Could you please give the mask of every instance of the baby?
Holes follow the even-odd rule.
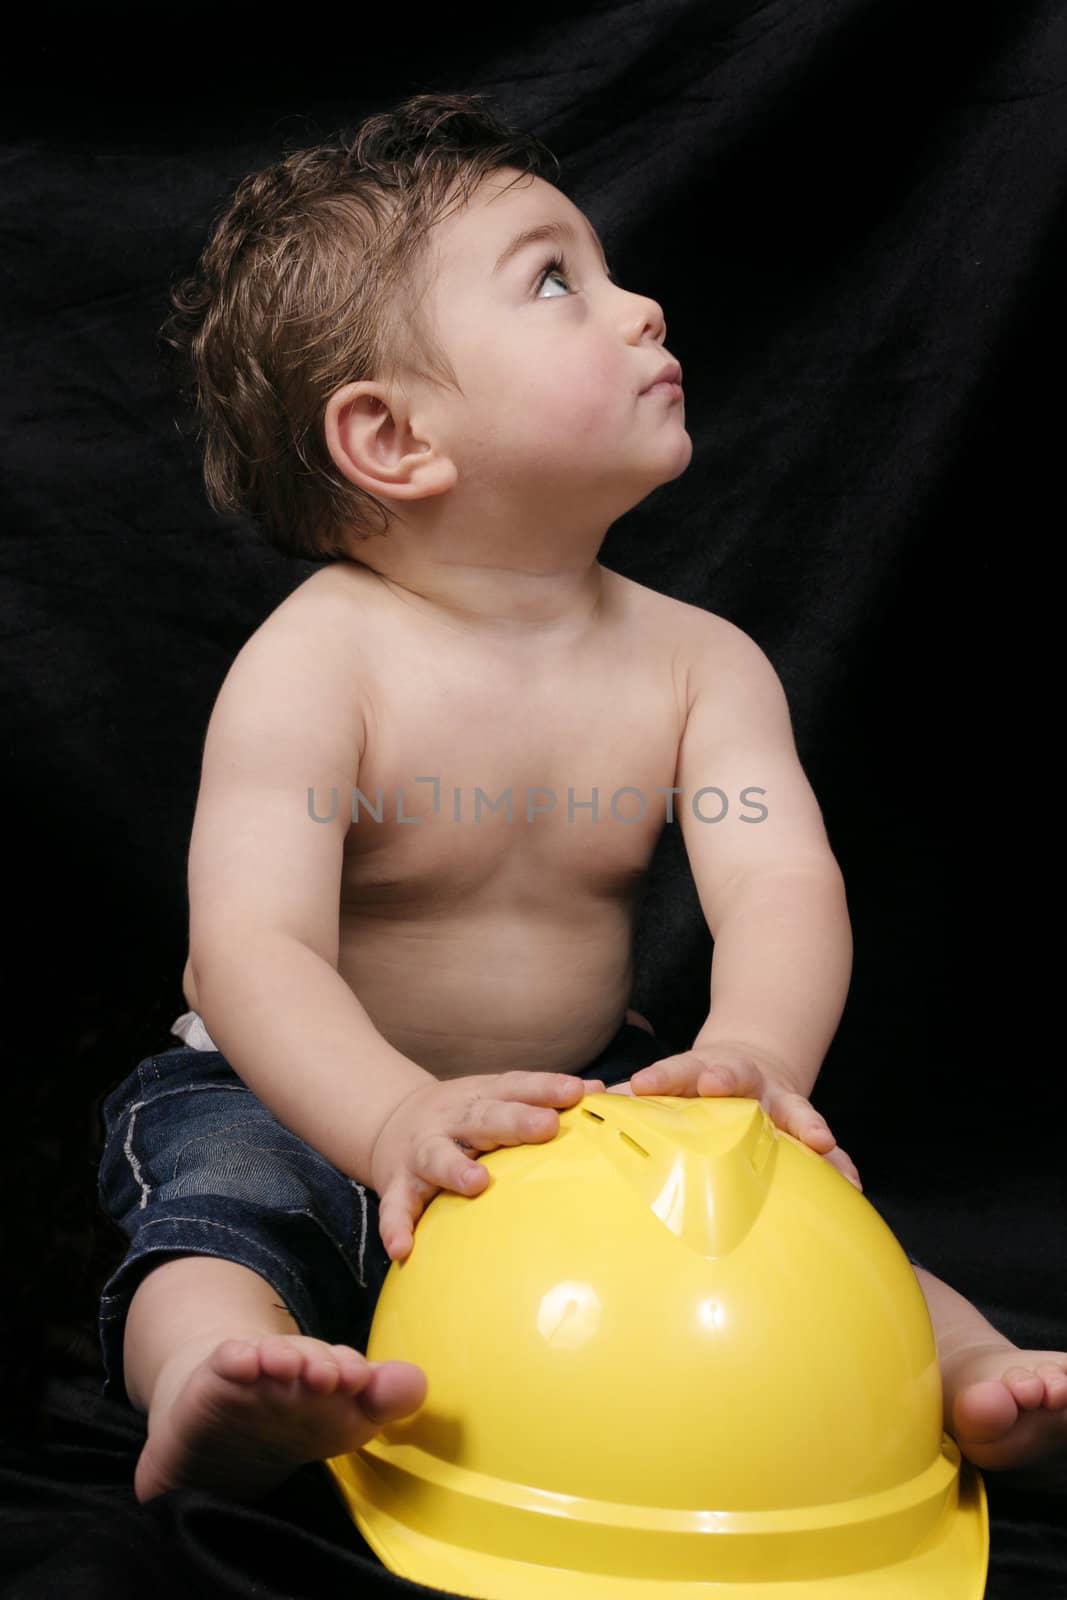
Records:
[[[473,97],[424,94],[362,124],[354,140],[310,148],[244,180],[216,223],[195,275],[176,289],[167,338],[191,361],[211,505],[253,513],[281,551],[325,562],[266,619],[234,660],[210,717],[190,848],[186,1044],[145,1060],[106,1099],[100,1199],[131,1241],[101,1300],[101,1337],[109,1390],[147,1414],[148,1437],[134,1476],[138,1500],[186,1485],[254,1501],[303,1463],[351,1451],[427,1397],[423,1370],[399,1359],[369,1362],[357,1347],[388,1264],[411,1253],[417,1220],[439,1190],[476,1198],[490,1182],[479,1153],[556,1136],[560,1112],[590,1093],[747,1096],[859,1186],[858,1172],[808,1098],[844,1008],[853,953],[843,880],[796,752],[784,692],[765,654],[733,624],[610,572],[596,557],[613,522],[687,467],[693,450],[661,306],[615,281],[590,222],[551,180],[555,160],[538,140],[505,127]],[[947,1428],[979,1467],[1009,1467],[1067,1443],[1067,1354],[1018,1349],[957,1292],[915,1264],[937,1337]],[[662,827],[678,822],[714,947],[708,1017],[689,1050],[672,1054],[629,1006],[635,901]]]

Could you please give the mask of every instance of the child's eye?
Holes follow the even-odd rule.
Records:
[[[558,254],[545,264],[536,279],[536,287],[539,295],[541,289],[548,278],[554,275],[569,283],[569,275],[564,258]]]

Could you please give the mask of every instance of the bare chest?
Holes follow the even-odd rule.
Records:
[[[667,815],[686,710],[670,640],[650,628],[641,640],[610,634],[563,669],[530,662],[528,670],[489,664],[479,673],[464,656],[449,662],[409,640],[403,661],[374,676],[367,704],[365,751],[349,802],[352,820],[345,842],[341,911],[409,916],[414,907],[482,904],[532,914],[558,914],[562,904],[623,896],[641,880]]]

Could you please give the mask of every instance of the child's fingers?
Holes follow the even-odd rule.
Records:
[[[822,1155],[834,1149],[836,1139],[827,1123],[804,1096],[794,1092],[774,1089],[767,1097],[766,1108],[775,1124]]]
[[[555,1137],[559,1130],[559,1112],[551,1105],[531,1104],[523,1100],[479,1098],[456,1110],[448,1124],[453,1145],[464,1145],[472,1150],[485,1153],[500,1147],[545,1142]],[[441,1182],[436,1165],[431,1168],[431,1158],[440,1156],[437,1140],[432,1140],[427,1145],[428,1156],[422,1169],[428,1177]],[[461,1164],[451,1169],[462,1174]]]
[[[410,1253],[413,1243],[414,1225],[424,1206],[416,1200],[413,1184],[407,1174],[403,1174],[389,1184],[379,1201],[379,1234],[391,1260],[403,1260]]]
[[[863,1187],[858,1171],[851,1159],[841,1147],[836,1146],[825,1153],[824,1159],[837,1170],[862,1193]]]
[[[428,1141],[417,1171],[408,1168],[397,1175],[387,1186],[379,1201],[379,1233],[391,1259],[405,1259],[413,1245],[415,1226],[432,1198],[442,1189],[468,1196],[473,1195],[486,1186],[488,1174],[483,1165],[464,1154],[457,1141],[442,1135]]]
[[[560,1125],[560,1108],[565,1110],[577,1104],[589,1093],[604,1092],[602,1080],[586,1080],[571,1075],[517,1071],[501,1075],[486,1085],[485,1093],[467,1094],[464,1102],[451,1112],[449,1126],[455,1144],[466,1144],[476,1151],[487,1152],[500,1147],[546,1142],[557,1136]],[[439,1172],[427,1170],[426,1176],[442,1183]],[[446,1186],[460,1188],[460,1184],[452,1182]]]
[[[697,1093],[706,1096],[724,1096],[760,1099],[764,1093],[765,1081],[764,1074],[755,1063],[740,1057],[729,1057],[707,1063],[697,1077]]]
[[[454,1136],[448,1137],[441,1135],[430,1141],[424,1164],[434,1175],[434,1192],[439,1188],[466,1195],[481,1191],[487,1176],[487,1169],[474,1158],[478,1147]]]
[[[701,1069],[707,1066],[706,1058],[698,1057],[693,1051],[687,1051],[665,1057],[632,1074],[630,1082],[634,1094],[693,1096],[696,1092],[696,1083]]]
[[[723,1096],[761,1099],[765,1086],[764,1075],[757,1064],[741,1055],[726,1054],[721,1057],[709,1057],[708,1052],[688,1051],[664,1058],[633,1074],[631,1082],[635,1094]]]
[[[664,1058],[634,1073],[629,1082],[610,1086],[607,1093],[750,1098],[759,1099],[775,1124],[830,1161],[861,1193],[863,1186],[852,1159],[838,1145],[829,1125],[802,1094],[779,1088],[756,1064],[738,1056],[711,1063],[691,1051]]]
[[[573,1074],[516,1069],[496,1075],[491,1082],[486,1081],[484,1089],[487,1103],[490,1099],[526,1102],[531,1105],[553,1107],[571,1105],[581,1098],[590,1081]]]

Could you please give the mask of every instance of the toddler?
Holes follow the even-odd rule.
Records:
[[[853,953],[843,880],[796,752],[783,688],[762,650],[729,621],[619,576],[596,559],[610,525],[691,461],[680,374],[658,302],[615,281],[591,223],[552,181],[558,166],[540,141],[502,125],[474,96],[422,94],[361,124],[354,138],[303,150],[243,180],[216,223],[193,276],[174,290],[166,337],[189,360],[212,507],[252,514],[282,552],[324,563],[259,626],[234,660],[210,716],[189,853],[189,944],[178,1046],[145,1060],[106,1098],[99,1196],[131,1242],[100,1304],[106,1389],[148,1415],[134,1489],[140,1501],[186,1485],[254,1501],[303,1463],[349,1452],[427,1397],[420,1367],[361,1354],[385,1270],[412,1250],[418,1217],[441,1189],[476,1199],[489,1181],[480,1153],[554,1138],[562,1110],[589,1093],[748,1096],[858,1186],[860,1175],[808,1098],[844,1007]],[[1067,1354],[1019,1350],[958,1293],[915,1263],[937,1337],[947,1428],[979,1467],[1009,1467],[1067,1442]],[[688,1050],[673,1054],[629,1006],[635,903],[660,831],[678,823],[714,946],[707,1020]]]

